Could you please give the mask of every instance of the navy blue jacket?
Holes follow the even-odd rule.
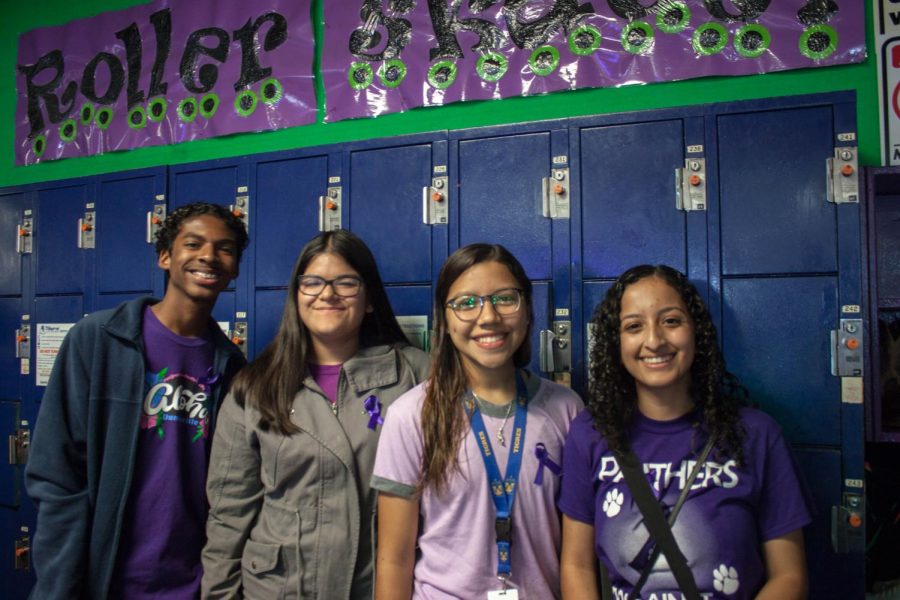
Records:
[[[143,307],[158,301],[147,296],[85,317],[68,333],[59,351],[38,415],[25,474],[27,490],[38,507],[38,524],[33,540],[33,560],[37,577],[32,599],[106,599],[115,561],[136,453],[145,382],[145,363],[142,335]],[[212,389],[210,426],[213,431],[217,412],[233,375],[246,363],[242,354],[211,320],[210,324],[215,346],[214,371],[222,375]]]

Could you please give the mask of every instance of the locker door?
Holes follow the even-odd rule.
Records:
[[[706,210],[686,212],[676,207],[675,171],[684,167],[688,146],[697,157],[703,157],[704,128],[700,118],[689,113],[685,116],[660,112],[646,114],[573,120],[571,132],[576,179],[581,200],[574,213],[578,223],[573,234],[573,253],[581,258],[575,262],[576,278],[583,284],[575,296],[580,302],[575,311],[574,343],[579,352],[574,363],[580,373],[588,368],[587,352],[590,341],[586,327],[596,307],[602,300],[612,281],[627,269],[640,264],[666,264],[688,274],[700,291],[705,295],[707,270]]]
[[[252,189],[256,190],[251,222],[252,255],[245,256],[243,268],[249,268],[252,258],[253,280],[253,310],[249,320],[252,324],[250,340],[251,356],[256,356],[270,342],[276,331],[282,315],[289,276],[301,248],[317,234],[319,197],[325,195],[329,176],[329,165],[339,174],[340,154],[333,156],[313,150],[300,153],[282,154],[261,159],[252,166]]]
[[[569,168],[568,135],[562,124],[556,121],[510,127],[489,128],[451,133],[451,174],[456,173],[459,199],[456,212],[451,211],[451,247],[455,249],[474,242],[498,243],[510,250],[523,265],[534,286],[534,325],[531,342],[533,351],[530,369],[540,373],[540,330],[550,330],[553,319],[566,320],[571,317],[570,278],[570,217],[553,219],[544,215],[543,181],[556,170]],[[570,185],[567,195],[570,205],[573,193]]]
[[[244,160],[223,160],[170,167],[168,179],[169,211],[190,203],[200,201],[230,206],[235,204],[237,197],[249,195],[248,166]],[[247,308],[246,291],[247,276],[238,278],[225,290],[220,294],[213,312],[213,318],[220,323],[228,323],[233,330],[239,311],[246,315]],[[241,265],[242,274],[246,266],[245,262],[248,253],[244,254]]]
[[[44,342],[47,338],[41,326],[49,324],[74,324],[90,310],[89,301],[92,292],[89,285],[95,250],[78,247],[79,219],[84,219],[86,211],[93,209],[95,189],[90,179],[69,181],[57,187],[37,188],[34,199],[34,294],[31,320],[35,329],[32,346],[33,365],[27,396],[39,401],[44,389],[42,381],[48,375],[47,370],[52,363],[46,359],[51,353]]]
[[[795,448],[799,463],[814,491],[819,516],[807,532],[808,562],[810,566],[811,597],[854,597],[862,587],[862,549],[838,557],[831,549],[831,507],[844,505],[843,492],[861,496],[862,464],[862,408],[842,403],[841,380],[830,373],[830,331],[838,329],[843,313],[861,305],[858,204],[837,206],[826,201],[826,159],[832,156],[840,134],[853,133],[853,102],[777,106],[752,112],[721,111],[716,120],[721,198],[721,254],[722,338],[728,366],[750,390],[751,398],[777,419]]]
[[[0,341],[0,371],[0,400],[17,400],[21,399],[20,382],[20,363],[16,355],[16,331],[20,326],[23,312],[22,301],[24,283],[23,278],[23,265],[26,260],[25,255],[18,252],[21,228],[25,217],[25,192],[0,194],[0,263]]]
[[[426,316],[431,324],[432,281],[447,255],[447,226],[442,224],[430,225],[423,222],[423,190],[431,185],[433,176],[447,173],[447,147],[442,135],[425,135],[350,146],[343,158],[345,191],[349,189],[348,208],[343,209],[349,220],[348,228],[361,237],[372,249],[393,308],[398,317]],[[448,201],[453,202],[453,190]]]
[[[156,264],[157,259],[153,244],[147,242],[150,215],[156,205],[165,206],[165,171],[161,169],[152,169],[144,171],[120,173],[98,177],[96,202],[97,218],[97,231],[95,261],[96,295],[93,305],[93,310],[113,307],[126,300],[145,295],[154,295],[159,298],[163,292],[163,273]]]

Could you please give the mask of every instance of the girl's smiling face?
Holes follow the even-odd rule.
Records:
[[[479,315],[471,321],[465,321],[459,318],[452,308],[445,306],[448,333],[454,346],[458,352],[464,368],[469,378],[476,373],[480,375],[514,370],[514,356],[518,348],[525,342],[528,326],[526,302],[523,298],[517,311],[506,315],[499,315],[490,301],[486,299]],[[503,290],[518,289],[522,286],[505,265],[496,261],[485,261],[474,265],[462,273],[450,286],[445,303],[461,296],[489,296]]]
[[[692,404],[690,397],[691,369],[695,354],[695,328],[687,307],[678,292],[660,278],[651,276],[629,285],[623,293],[620,312],[620,350],[622,363],[635,382],[639,408],[646,408],[648,404],[669,406],[680,409],[683,405],[689,409]]]

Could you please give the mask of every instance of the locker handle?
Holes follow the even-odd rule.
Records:
[[[540,353],[539,360],[541,372],[550,373],[555,372],[554,349],[553,347],[555,335],[551,330],[540,330]]]

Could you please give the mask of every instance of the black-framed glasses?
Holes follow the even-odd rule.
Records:
[[[301,294],[312,296],[317,296],[322,293],[326,286],[330,285],[335,295],[346,298],[356,296],[360,291],[363,281],[357,276],[347,275],[328,280],[318,276],[312,275],[302,275],[298,277],[298,288]]]
[[[508,288],[495,291],[488,295],[461,295],[449,300],[446,304],[460,320],[469,322],[478,319],[482,312],[486,301],[490,302],[495,312],[502,317],[514,314],[521,308],[523,290],[512,288]]]

